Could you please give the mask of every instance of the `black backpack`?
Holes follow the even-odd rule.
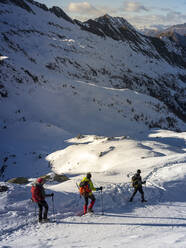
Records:
[[[138,185],[138,178],[134,175],[132,178],[132,185],[133,187],[137,187]]]

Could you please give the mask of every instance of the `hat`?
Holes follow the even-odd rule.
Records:
[[[141,173],[141,170],[139,169],[138,168],[137,173]]]
[[[37,181],[39,183],[41,183],[45,180],[42,178],[38,178]]]
[[[89,180],[91,177],[91,173],[89,171],[86,176]]]

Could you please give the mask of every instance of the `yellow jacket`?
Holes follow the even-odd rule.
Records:
[[[82,182],[88,182],[89,188],[91,191],[90,193],[89,191],[89,195],[92,195],[92,191],[96,191],[96,188],[94,186],[92,181],[90,180],[92,179],[87,179],[89,178],[85,177],[81,180],[80,184]]]

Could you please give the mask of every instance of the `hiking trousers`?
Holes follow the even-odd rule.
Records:
[[[48,209],[48,205],[46,201],[44,199],[43,201],[39,201],[38,203],[39,211],[39,221],[41,221],[43,219],[47,219]],[[43,207],[45,210],[44,211],[44,215],[42,215],[43,211]]]
[[[142,186],[137,186],[139,187],[134,187],[134,191],[130,199],[132,200],[138,191],[139,191],[139,192],[141,195],[141,199],[144,200],[144,192]]]
[[[93,207],[96,199],[95,200],[95,196],[93,194],[89,195],[90,194],[85,194],[83,195],[85,203],[84,204],[84,213],[86,213],[87,212],[88,200],[91,199],[91,202],[88,208],[90,210],[92,210]]]

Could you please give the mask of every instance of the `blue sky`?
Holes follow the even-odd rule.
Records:
[[[64,10],[71,18],[75,18],[79,20],[86,20],[90,18],[95,18],[102,15],[106,13],[112,16],[118,16],[123,17],[129,22],[133,25],[139,28],[148,27],[160,27],[178,24],[186,23],[186,0],[141,0],[137,1],[121,0],[70,0],[38,0],[38,2],[44,3],[49,7],[54,6],[58,6]]]

